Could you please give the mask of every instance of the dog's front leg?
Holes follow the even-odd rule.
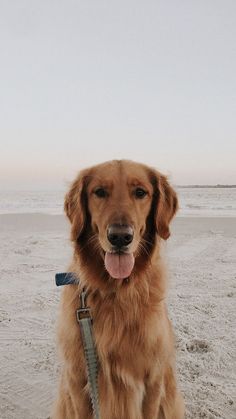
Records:
[[[160,407],[162,392],[162,388],[163,384],[159,377],[153,382],[149,382],[151,381],[146,382],[146,389],[145,396],[143,402],[143,419],[157,419],[159,416]]]
[[[53,412],[51,418],[54,419],[93,419],[92,409],[88,389],[85,389],[79,381],[78,379],[76,380],[69,374],[64,373],[61,379],[57,400],[54,406]]]

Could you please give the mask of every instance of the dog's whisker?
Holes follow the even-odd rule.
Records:
[[[146,239],[145,238],[141,238],[141,242],[142,242],[148,245],[152,246],[153,244],[153,242]]]
[[[147,248],[146,249],[144,242],[143,244],[141,240],[139,244],[139,249],[144,252],[147,256],[150,256],[150,253]]]
[[[93,245],[97,242],[98,238],[97,240],[97,236],[98,235],[94,234],[90,236],[87,240],[84,246],[80,248],[80,251],[83,251],[92,244]]]

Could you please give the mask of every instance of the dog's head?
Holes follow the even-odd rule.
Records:
[[[76,243],[76,250],[81,256],[86,253],[86,259],[89,263],[89,254],[91,264],[96,264],[98,257],[112,278],[126,278],[130,276],[135,266],[145,265],[151,255],[158,236],[166,240],[170,235],[169,224],[177,210],[178,206],[177,196],[165,177],[158,172],[142,164],[123,160],[104,163],[82,171],[72,185],[65,199],[65,211],[72,225],[71,230],[71,239]]]

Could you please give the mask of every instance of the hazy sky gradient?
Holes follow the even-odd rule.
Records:
[[[170,175],[174,183],[236,183],[236,24],[236,0],[154,0],[147,1],[79,0],[2,0],[0,6],[0,48],[1,52],[0,85],[0,188],[15,188],[19,189],[61,187],[82,167],[113,158],[129,158],[153,165]]]

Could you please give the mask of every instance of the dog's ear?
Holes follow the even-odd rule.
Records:
[[[177,195],[173,188],[169,184],[166,177],[161,175],[158,180],[159,197],[158,202],[156,220],[156,224],[157,232],[162,238],[166,240],[169,238],[170,234],[169,226],[170,222],[176,213],[178,209],[178,200]]]
[[[68,192],[65,197],[64,206],[64,210],[71,223],[71,240],[76,241],[81,235],[84,230],[86,224],[87,212],[87,197],[86,190],[88,175],[88,171],[85,170],[80,173],[72,184]]]
[[[152,177],[152,181],[154,188],[155,205],[156,207],[154,212],[155,216],[155,221],[157,233],[160,237],[167,241],[170,235],[169,225],[172,219],[176,213],[178,209],[178,200],[177,195],[173,188],[170,185],[166,177],[162,175],[158,172],[155,172],[154,176]]]

